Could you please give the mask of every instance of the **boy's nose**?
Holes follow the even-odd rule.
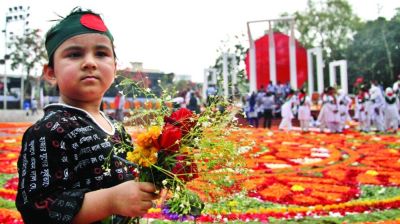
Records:
[[[93,55],[89,54],[87,54],[84,58],[83,64],[82,65],[84,69],[93,69],[97,68],[97,63],[96,65],[95,57]]]

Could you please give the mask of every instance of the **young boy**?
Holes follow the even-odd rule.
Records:
[[[300,126],[302,131],[304,132],[308,132],[309,131],[310,123],[313,119],[311,114],[311,110],[312,102],[309,96],[306,95],[306,90],[301,88],[299,96],[299,101],[298,118],[300,122]]]
[[[294,118],[293,109],[297,104],[297,96],[295,95],[293,90],[290,90],[286,98],[286,100],[284,104],[282,105],[281,109],[281,113],[282,119],[280,123],[278,128],[279,130],[290,131],[292,128],[292,119]]]
[[[116,70],[116,60],[112,36],[99,15],[87,10],[76,8],[68,16],[64,18],[48,31],[45,44],[49,59],[49,63],[43,67],[44,78],[59,89],[61,103],[47,105],[44,117],[26,131],[23,137],[21,152],[18,162],[19,185],[16,201],[16,205],[25,223],[89,223],[98,222],[114,214],[124,216],[134,217],[144,215],[152,205],[152,200],[159,198],[153,184],[136,182],[126,173],[122,163],[115,159],[112,148],[131,146],[130,137],[123,127],[100,111],[100,105],[104,94],[114,81]],[[105,162],[109,160],[109,168],[105,169]]]
[[[359,131],[364,132],[369,132],[370,130],[370,123],[371,123],[369,111],[370,100],[370,96],[368,90],[365,86],[362,86],[359,91],[358,96],[357,94],[356,99],[355,114],[358,116],[354,116],[357,118],[359,125]]]

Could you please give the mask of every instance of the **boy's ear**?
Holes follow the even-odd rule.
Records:
[[[56,79],[55,75],[54,70],[53,68],[48,66],[48,64],[45,64],[43,67],[43,76],[46,81],[53,86],[55,86],[57,82]]]

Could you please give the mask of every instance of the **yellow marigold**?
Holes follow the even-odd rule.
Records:
[[[151,136],[146,132],[147,133],[142,133],[138,135],[136,140],[136,144],[144,148],[147,148],[152,146],[153,142]]]
[[[377,176],[379,173],[377,171],[373,170],[369,170],[365,173],[372,176]]]
[[[158,138],[161,133],[161,128],[158,126],[151,126],[148,131],[148,132],[152,139],[158,139]]]
[[[304,191],[305,190],[303,186],[299,185],[293,185],[291,188],[292,191]]]
[[[127,155],[127,160],[128,160],[141,166],[148,167],[155,164],[157,161],[157,148],[153,147],[148,148],[144,148],[140,146],[137,146],[133,152],[128,152]]]
[[[136,142],[136,144],[144,148],[148,148],[153,146],[153,142],[156,141],[161,133],[161,131],[160,127],[156,126],[151,126],[148,130],[147,132],[139,134],[137,137]]]

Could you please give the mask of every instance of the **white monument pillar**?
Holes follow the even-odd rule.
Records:
[[[237,65],[236,67],[237,63],[236,56],[234,54],[230,54],[232,55],[230,56],[232,61],[231,62],[232,66],[233,65],[231,74],[232,82],[231,89],[232,87],[232,95],[235,96],[237,80]]]
[[[223,53],[223,84],[224,94],[225,98],[228,98],[229,93],[228,84],[228,55],[227,53]]]
[[[224,53],[223,56],[223,81],[224,95],[227,99],[229,96],[229,74],[231,77],[231,84],[232,94],[233,96],[235,92],[235,88],[234,85],[235,85],[237,81],[236,72],[236,56],[233,54]],[[228,59],[232,59],[231,60],[230,64],[232,65],[231,68],[231,74],[228,70]]]
[[[294,34],[294,20],[290,20],[290,39],[289,44],[290,70],[290,83],[292,88],[294,89],[298,89],[297,79],[297,75],[296,56],[296,46]]]
[[[311,96],[314,91],[314,70],[313,55],[317,56],[316,57],[316,61],[317,81],[317,89],[318,93],[322,93],[324,88],[323,73],[323,66],[322,49],[319,47],[316,48],[308,49],[307,52],[308,75],[308,94]]]
[[[269,62],[270,80],[273,84],[277,84],[276,63],[276,54],[274,37],[273,32],[272,23],[270,20],[269,23]]]
[[[249,41],[249,76],[250,92],[257,92],[257,81],[256,79],[257,77],[256,72],[257,74],[256,67],[256,52],[254,40],[253,41],[250,29],[250,21],[249,23],[248,21],[247,26]]]
[[[333,86],[337,85],[336,74],[336,67],[339,66],[340,68],[340,87],[347,95],[348,91],[348,82],[347,65],[347,61],[345,60],[337,60],[339,61],[334,61],[329,63],[329,75],[330,85]]]

